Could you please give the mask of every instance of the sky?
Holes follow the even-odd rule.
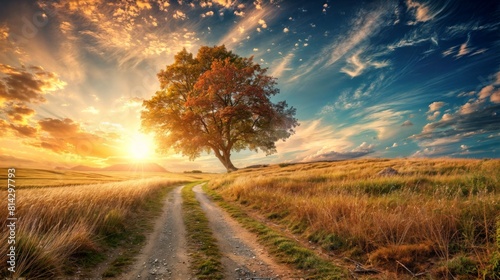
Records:
[[[296,109],[300,125],[288,140],[276,142],[278,153],[268,156],[261,152],[242,151],[231,156],[236,167],[261,164],[366,158],[439,157],[468,158],[498,158],[500,154],[500,1],[429,1],[417,0],[395,1],[328,1],[146,0],[109,1],[99,0],[0,1],[0,162],[6,166],[53,168],[86,165],[100,167],[127,162],[153,161],[172,171],[199,170],[221,172],[225,170],[213,154],[204,154],[193,162],[173,152],[160,155],[155,153],[152,136],[139,133],[142,101],[151,98],[160,86],[155,74],[173,62],[174,55],[184,48],[195,55],[200,46],[222,45],[240,56],[254,57],[254,61],[268,68],[268,74],[276,78],[280,92],[272,101],[285,100]]]

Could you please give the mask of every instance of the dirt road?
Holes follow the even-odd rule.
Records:
[[[197,198],[209,221],[211,229],[218,242],[219,248],[223,255],[222,262],[225,268],[225,279],[254,279],[261,278],[265,279],[269,278],[278,279],[295,279],[293,272],[286,267],[278,264],[271,259],[262,246],[258,245],[256,236],[246,230],[235,221],[225,212],[207,198],[200,185],[193,188]]]
[[[187,280],[192,278],[189,269],[189,260],[186,249],[185,228],[182,216],[182,203],[181,190],[184,186],[180,186],[171,191],[167,197],[163,208],[163,212],[155,224],[153,233],[148,237],[146,246],[142,250],[130,272],[123,276],[121,279],[143,279],[154,280],[158,279]]]
[[[187,254],[186,233],[182,213],[182,186],[176,188],[167,196],[161,217],[158,218],[153,231],[147,238],[147,242],[128,273],[122,275],[119,279],[146,279],[150,280],[163,279],[182,280],[195,279],[189,268],[189,258]],[[255,236],[243,228],[226,213],[210,201],[198,184],[193,190],[210,223],[210,227],[217,240],[219,248],[223,256],[222,260],[225,270],[225,279],[298,279],[290,269],[273,261],[262,247],[258,244]]]

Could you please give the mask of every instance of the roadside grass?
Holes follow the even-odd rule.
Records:
[[[319,257],[312,251],[302,246],[295,241],[283,235],[262,223],[248,216],[242,208],[232,203],[226,201],[213,190],[204,185],[204,190],[213,200],[246,228],[252,232],[258,234],[258,239],[280,262],[292,265],[297,269],[302,270],[307,275],[305,279],[314,279],[323,280],[344,279],[347,277],[346,271],[344,271],[330,262]]]
[[[240,208],[257,212],[271,222],[284,226],[305,242],[311,242],[338,256],[347,257],[361,263],[373,265],[379,269],[400,275],[425,272],[431,277],[444,278],[488,278],[498,266],[498,258],[496,253],[495,236],[498,230],[495,224],[500,212],[500,160],[422,159],[373,159],[315,163],[274,165],[264,168],[244,169],[211,180],[208,188],[215,191],[225,201]],[[380,176],[377,172],[389,167],[396,169],[400,173],[393,176]]]
[[[224,278],[223,267],[221,261],[221,253],[218,247],[217,242],[209,226],[209,222],[204,213],[192,190],[194,186],[200,184],[200,182],[196,182],[185,186],[182,190],[183,206],[183,218],[185,223],[187,235],[188,250],[191,260],[191,267],[194,272],[197,279],[215,280]]]
[[[129,263],[144,240],[143,231],[147,226],[151,216],[159,211],[162,196],[180,182],[159,178],[67,187],[17,189],[16,194],[16,215],[18,222],[16,229],[16,273],[7,272],[7,254],[0,256],[0,276],[14,278],[25,277],[29,279],[51,279],[68,276],[86,276],[78,270],[85,272],[106,259],[106,252],[114,247],[124,246],[120,258],[112,261],[107,272],[108,276],[118,274],[123,265]],[[1,220],[0,242],[7,244],[6,220]],[[8,217],[6,200],[0,200],[0,216]],[[0,193],[6,197],[6,190]]]

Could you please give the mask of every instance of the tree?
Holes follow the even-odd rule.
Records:
[[[299,124],[294,117],[296,110],[284,101],[272,103],[270,98],[280,92],[276,87],[276,79],[266,75],[266,69],[253,62],[252,58],[243,58],[229,51],[224,46],[204,47],[200,48],[195,58],[184,49],[175,55],[174,63],[159,72],[160,90],[150,99],[143,102],[144,109],[141,114],[141,122],[144,132],[154,132],[159,152],[165,152],[172,148],[193,160],[203,152],[213,152],[229,172],[237,169],[231,161],[231,151],[240,151],[246,149],[255,151],[262,150],[268,155],[276,152],[275,141],[284,140],[294,133],[294,128]]]

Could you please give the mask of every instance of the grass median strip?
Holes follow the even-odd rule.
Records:
[[[269,249],[270,252],[281,262],[290,264],[297,269],[304,270],[307,274],[306,279],[319,279],[323,280],[344,279],[347,277],[346,271],[344,271],[330,262],[323,259],[318,256],[312,251],[302,246],[295,241],[283,235],[249,216],[239,207],[223,200],[216,192],[205,185],[204,190],[213,200],[246,228],[257,234],[260,242]]]
[[[199,182],[187,185],[182,189],[183,207],[183,216],[185,223],[187,234],[188,250],[191,257],[191,266],[197,278],[210,280],[223,279],[223,267],[221,261],[221,254],[218,248],[216,239],[214,237],[209,227],[209,223],[193,191],[193,187],[199,184]]]

